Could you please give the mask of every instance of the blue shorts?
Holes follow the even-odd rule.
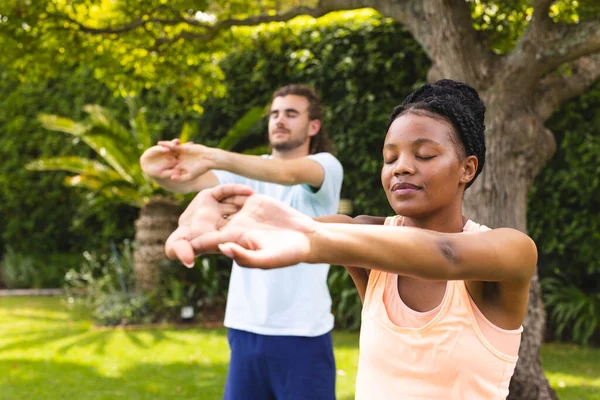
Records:
[[[261,335],[229,328],[228,337],[231,353],[231,357],[224,394],[224,400],[335,400],[335,384],[336,372],[331,333],[315,337]]]

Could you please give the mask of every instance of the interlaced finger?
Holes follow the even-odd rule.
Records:
[[[248,186],[240,184],[225,184],[214,187],[211,191],[212,196],[218,201],[220,202],[229,197],[238,196],[249,196],[253,194],[253,190]]]

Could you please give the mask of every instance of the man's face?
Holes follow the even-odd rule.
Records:
[[[293,150],[303,145],[309,141],[311,137],[318,133],[321,124],[318,120],[309,120],[309,102],[304,96],[289,95],[281,97],[276,97],[272,103],[269,116],[269,141],[273,149],[282,152]]]

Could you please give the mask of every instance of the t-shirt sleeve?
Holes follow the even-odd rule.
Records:
[[[240,176],[224,170],[211,170],[211,172],[213,172],[217,178],[220,184],[242,183],[243,183],[240,178]]]
[[[320,164],[324,171],[324,177],[322,185],[314,194],[317,200],[323,204],[333,204],[337,209],[340,197],[343,178],[343,169],[342,165],[336,157],[329,153],[317,153],[317,154],[307,156]],[[313,190],[307,185],[305,185],[308,190]]]

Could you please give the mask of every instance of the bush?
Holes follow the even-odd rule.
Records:
[[[554,334],[556,339],[567,339],[582,345],[588,345],[595,332],[597,335],[600,325],[600,293],[586,293],[574,284],[566,282],[556,277],[550,277],[542,280],[542,287],[544,294],[545,306],[549,309],[550,313],[551,323],[555,328]]]
[[[196,311],[194,321],[202,320],[204,311],[211,311],[211,307],[221,305],[228,281],[230,268],[223,268],[224,257],[210,256],[199,260],[197,268],[189,269],[176,262],[166,261],[161,265],[160,282],[155,291],[144,293],[137,290],[134,269],[132,244],[126,240],[118,249],[113,245],[111,253],[95,252],[84,252],[84,260],[81,265],[68,271],[65,277],[65,289],[70,303],[82,306],[90,310],[95,323],[99,325],[126,325],[150,323],[166,321],[171,322],[181,322],[181,310],[183,306],[191,306]]]
[[[5,252],[2,261],[0,265],[1,279],[5,287],[9,289],[19,289],[24,288],[39,287],[38,283],[36,283],[36,276],[35,261],[32,256],[15,252],[10,246]]]
[[[392,212],[379,182],[382,160],[381,153],[388,116],[408,93],[425,82],[429,61],[419,46],[404,28],[390,19],[366,13],[363,17],[354,13],[351,19],[322,19],[307,28],[299,29],[287,26],[270,26],[252,36],[252,49],[229,54],[221,63],[228,95],[222,99],[213,99],[204,105],[205,111],[199,127],[200,132],[212,132],[221,138],[229,126],[222,121],[235,121],[248,109],[255,106],[263,107],[270,103],[273,91],[280,86],[291,83],[303,83],[313,85],[321,95],[326,110],[323,127],[328,131],[336,146],[337,154],[345,169],[343,197],[352,199],[355,213],[362,214],[388,215]],[[239,148],[250,147],[266,142],[266,120]]]
[[[6,288],[11,289],[36,288],[59,288],[63,286],[63,279],[66,271],[79,263],[81,256],[80,254],[65,254],[61,253],[53,254],[43,257],[36,255],[16,252],[12,247],[7,247],[0,263],[0,280]]]
[[[79,300],[83,305],[91,310],[94,321],[101,325],[124,325],[148,322],[151,318],[150,299],[146,295],[135,293],[135,277],[133,261],[133,249],[129,241],[124,241],[119,253],[114,246],[112,253],[83,252],[84,260],[79,268],[69,270],[65,276],[65,289],[70,303]]]
[[[600,80],[584,94],[566,104],[552,116],[547,125],[555,133],[558,149],[553,158],[540,173],[530,194],[528,208],[528,224],[530,233],[538,245],[540,272],[544,299],[550,320],[548,325],[554,331],[555,337],[583,343],[593,340],[598,341],[600,336],[594,326],[600,318],[600,312],[597,295],[600,291],[600,254],[597,249],[600,242],[600,215],[597,211],[600,207],[600,115],[597,111],[600,107]]]

